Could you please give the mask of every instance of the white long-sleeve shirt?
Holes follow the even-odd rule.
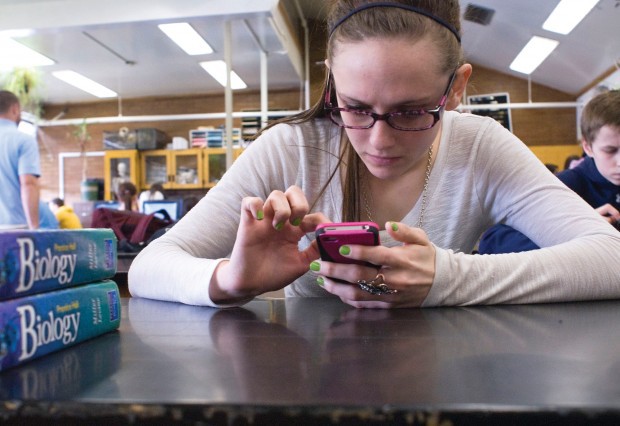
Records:
[[[436,248],[436,271],[433,284],[422,306],[512,303],[531,303],[611,298],[620,298],[620,234],[579,197],[560,183],[520,140],[492,119],[447,111],[443,116],[441,140],[428,185],[426,210],[422,227]],[[214,305],[209,296],[208,286],[213,272],[219,261],[231,254],[239,222],[241,199],[246,196],[257,196],[265,199],[274,190],[285,190],[292,185],[300,186],[311,205],[336,164],[342,130],[324,118],[296,125],[278,125],[267,131],[244,152],[220,181],[189,213],[166,234],[149,245],[134,260],[129,273],[129,290],[135,296],[200,305]],[[482,232],[492,225],[502,221],[521,231],[543,249],[529,252],[486,256],[470,254]],[[337,172],[327,190],[314,207],[335,222],[342,220],[342,185]],[[285,296],[329,296],[327,292],[316,284],[316,275],[308,273],[286,287]],[[421,204],[420,199],[404,218],[393,218],[411,226],[416,226]],[[380,237],[384,246],[398,245],[382,230]],[[299,242],[300,248],[307,247],[314,235],[308,235]]]

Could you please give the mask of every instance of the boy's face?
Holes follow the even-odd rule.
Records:
[[[595,139],[589,144],[583,140],[582,144],[583,148],[587,155],[593,158],[599,173],[609,181],[616,185],[620,185],[620,127],[605,125],[599,131]]]

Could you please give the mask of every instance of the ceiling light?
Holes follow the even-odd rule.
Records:
[[[117,93],[94,81],[76,72],[68,70],[61,71],[56,71],[52,73],[53,76],[88,93],[100,98],[105,98],[118,97]]]
[[[223,86],[226,87],[226,63],[221,60],[214,61],[200,62],[200,66],[202,67],[214,78]],[[248,87],[243,80],[233,71],[231,70],[230,74],[231,82],[231,89],[244,89]]]
[[[26,46],[10,38],[0,37],[0,52],[3,52],[0,56],[0,67],[29,67],[53,65],[54,61]]]
[[[543,25],[543,29],[565,35],[571,32],[590,11],[597,4],[599,0],[562,0],[553,11]]]
[[[526,74],[531,74],[549,55],[556,48],[559,43],[558,41],[537,36],[533,36],[530,40],[513,61],[510,65],[510,69]]]
[[[172,24],[162,24],[158,25],[161,31],[162,31],[189,55],[200,55],[213,53],[213,50],[209,44],[187,23],[174,23]]]

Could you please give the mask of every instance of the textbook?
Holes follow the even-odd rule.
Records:
[[[98,282],[4,301],[0,303],[0,371],[42,356],[119,328],[121,317],[120,296],[117,284],[109,279]]]
[[[26,296],[113,277],[117,267],[117,241],[112,229],[80,229],[72,230],[64,229],[62,230],[25,230],[0,232],[0,300]]]

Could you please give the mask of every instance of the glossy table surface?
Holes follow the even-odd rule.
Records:
[[[320,298],[256,300],[241,308],[222,310],[134,298],[124,299],[121,330],[0,373],[1,416],[6,420],[28,417],[41,421],[58,414],[134,424],[158,419],[162,421],[207,424],[351,424],[363,421],[367,424],[441,424],[505,424],[524,419],[530,424],[547,424],[549,419],[570,420],[571,425],[596,419],[600,423],[619,424],[620,412],[620,301],[609,301],[563,304],[431,309],[375,310],[355,310],[336,299]]]

